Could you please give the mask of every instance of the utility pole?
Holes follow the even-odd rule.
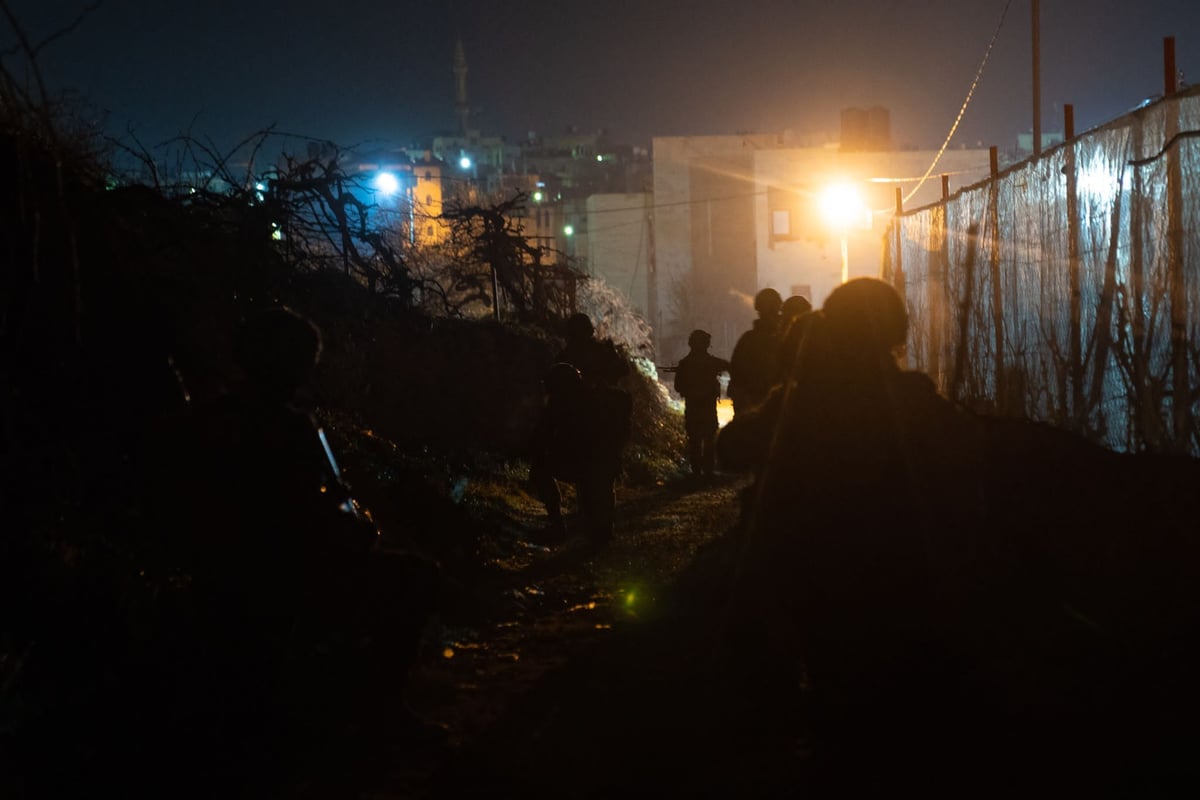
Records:
[[[1033,115],[1032,119],[1033,129],[1033,153],[1035,157],[1039,157],[1041,153],[1041,101],[1040,78],[1040,0],[1031,0],[1032,50],[1032,91]]]
[[[644,197],[645,214],[644,218],[646,227],[648,243],[647,274],[647,314],[652,330],[652,338],[656,356],[661,347],[662,327],[659,317],[658,284],[656,253],[654,230],[655,219],[652,208],[653,195],[646,193]]]

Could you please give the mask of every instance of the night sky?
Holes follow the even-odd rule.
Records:
[[[53,86],[78,90],[117,135],[131,128],[148,145],[188,128],[223,147],[264,126],[348,144],[379,141],[403,145],[454,126],[452,56],[456,35],[466,46],[473,127],[516,139],[531,131],[554,134],[572,124],[581,130],[609,129],[618,141],[648,145],[652,136],[781,130],[836,132],[841,107],[880,105],[890,108],[895,143],[938,147],[953,121],[1007,4],[1009,8],[987,68],[953,144],[1012,146],[1017,132],[1031,129],[1030,1],[1026,0],[713,0],[460,0],[456,2],[265,0],[105,0],[68,35],[45,48],[39,63]],[[1200,81],[1200,3],[1195,0],[1043,0],[1042,5],[1043,130],[1061,129],[1061,103],[1074,103],[1078,131],[1102,123],[1162,91],[1162,38],[1174,35],[1184,79]],[[5,0],[35,41],[71,22],[88,3],[83,0]],[[11,71],[18,63],[10,53],[4,61]],[[5,25],[3,45],[13,40]]]

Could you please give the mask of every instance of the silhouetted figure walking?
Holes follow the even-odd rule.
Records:
[[[621,378],[629,373],[629,363],[610,339],[599,340],[594,337],[594,327],[586,314],[576,312],[568,318],[565,325],[566,333],[566,344],[556,357],[556,363],[569,363],[578,370],[585,385],[590,387],[601,386],[616,386]]]
[[[549,519],[544,543],[557,543],[565,537],[566,529],[562,514],[559,480],[573,484],[576,489],[579,513],[589,537],[596,543],[606,543],[613,535],[615,507],[614,486],[620,471],[622,450],[630,432],[631,402],[628,394],[616,388],[604,386],[590,387],[585,384],[578,370],[570,364],[558,363],[553,366],[545,379],[546,405],[532,438],[530,453],[530,486],[545,506]]]
[[[215,726],[211,734],[235,748],[239,735],[260,736],[282,724],[290,737],[307,726],[317,739],[330,734],[320,726],[352,724],[368,742],[388,737],[409,743],[436,732],[409,712],[402,696],[405,677],[416,656],[422,628],[432,609],[437,581],[437,566],[411,555],[381,550],[376,526],[360,513],[341,477],[324,432],[292,400],[316,364],[321,348],[320,331],[305,318],[283,307],[253,315],[236,333],[235,357],[245,376],[238,390],[198,408],[187,421],[173,456],[173,472],[162,476],[163,527],[173,562],[190,579],[195,629],[179,658],[180,694],[202,725]],[[264,755],[246,752],[230,755],[229,767],[254,769]]]
[[[902,300],[890,285],[874,279],[857,279],[838,288],[806,325],[794,374],[777,398],[779,409],[753,515],[741,592],[762,593],[763,607],[783,616],[776,623],[792,633],[816,695],[819,733],[839,754],[878,757],[904,751],[899,745],[922,724],[941,741],[944,730],[953,729],[952,687],[961,676],[969,648],[966,619],[972,607],[972,576],[983,517],[980,433],[970,417],[938,396],[928,376],[900,370],[894,353],[907,339],[907,317]]]
[[[688,341],[690,352],[679,361],[673,385],[685,401],[685,427],[688,443],[688,455],[694,475],[713,477],[716,457],[715,448],[718,425],[716,405],[720,395],[719,374],[729,371],[730,363],[707,352],[711,342],[711,336],[707,331],[696,329],[690,335]]]
[[[772,438],[778,422],[789,383],[797,378],[796,362],[805,334],[813,320],[811,308],[803,297],[793,296],[784,305],[796,301],[793,313],[783,315],[786,324],[779,343],[778,357],[779,373],[775,384],[757,406],[739,414],[722,429],[717,441],[718,461],[730,470],[759,472],[766,463]],[[810,310],[800,311],[803,307]]]
[[[781,308],[779,332],[779,349],[777,357],[778,373],[775,383],[782,383],[793,369],[804,327],[804,317],[812,311],[812,305],[806,297],[794,295],[784,301]]]
[[[735,414],[740,413],[757,405],[763,400],[778,376],[779,367],[777,361],[782,298],[776,290],[769,288],[759,291],[755,297],[754,307],[759,316],[750,330],[742,334],[735,346],[730,359],[730,379],[728,394],[733,402]]]

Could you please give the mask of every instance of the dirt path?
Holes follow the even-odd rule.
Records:
[[[644,490],[620,491],[616,539],[608,546],[596,549],[577,537],[554,549],[526,545],[493,558],[496,579],[480,591],[485,617],[473,623],[446,621],[439,645],[428,649],[410,684],[410,702],[423,714],[449,726],[451,746],[398,759],[388,773],[386,798],[441,795],[434,782],[465,759],[478,765],[480,752],[494,750],[496,737],[511,738],[512,726],[525,707],[546,705],[535,697],[583,659],[596,664],[599,653],[623,651],[623,635],[637,632],[660,614],[672,582],[694,561],[696,554],[731,530],[737,518],[737,494],[746,481],[725,479],[707,487],[684,481]],[[531,501],[513,506],[513,535],[526,538],[542,523],[535,504]],[[541,722],[528,727],[535,737]]]

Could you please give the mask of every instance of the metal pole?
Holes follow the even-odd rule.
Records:
[[[1008,401],[1005,382],[1004,359],[1005,340],[1004,335],[1003,302],[1001,267],[1001,245],[999,204],[999,178],[998,147],[992,146],[989,151],[991,178],[989,188],[989,223],[990,231],[989,274],[992,292],[993,353],[994,397],[996,408],[1002,411],[1008,408]]]
[[[1172,383],[1171,388],[1172,438],[1170,448],[1173,452],[1188,453],[1191,433],[1191,384],[1189,371],[1188,322],[1188,290],[1185,269],[1184,222],[1184,174],[1180,145],[1168,147],[1165,157],[1167,196],[1167,284],[1171,323],[1171,341]],[[1165,37],[1164,41],[1165,93],[1168,97],[1177,91],[1174,37]],[[1164,103],[1165,114],[1164,139],[1170,143],[1180,132],[1180,110],[1178,102]]]
[[[1084,366],[1083,361],[1082,332],[1081,245],[1081,224],[1078,195],[1077,155],[1075,144],[1069,141],[1065,152],[1066,202],[1067,223],[1069,315],[1068,334],[1068,379],[1070,387],[1069,402],[1069,418],[1076,430],[1085,430],[1083,391]],[[1063,127],[1073,129],[1073,108],[1066,106]]]
[[[903,196],[902,188],[898,186],[895,189],[895,215],[894,220],[895,248],[894,279],[896,288],[907,304],[906,283],[906,277],[904,271],[904,263],[902,250],[903,238],[902,234]]]
[[[1170,96],[1176,93],[1178,88],[1177,79],[1178,75],[1176,66],[1175,37],[1164,37],[1164,96]]]
[[[1040,77],[1040,0],[1031,0],[1032,52],[1032,57],[1033,153],[1036,158],[1041,155],[1041,100]]]

